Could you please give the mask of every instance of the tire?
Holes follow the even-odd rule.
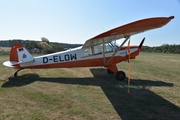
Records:
[[[116,74],[116,79],[120,81],[121,81],[125,80],[126,76],[126,74],[122,71],[118,71]]]
[[[108,69],[107,68],[107,73],[110,74],[114,74],[114,72]]]

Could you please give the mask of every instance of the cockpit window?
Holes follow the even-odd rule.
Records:
[[[101,54],[103,50],[102,47],[102,43],[101,45],[97,45],[92,47],[93,53],[94,54]]]
[[[105,52],[111,52],[116,50],[117,48],[118,50],[118,45],[117,44],[107,43],[105,45]]]
[[[84,50],[84,54],[85,56],[92,55],[102,54],[103,52],[103,44],[99,44],[101,45],[96,45],[88,48]],[[118,44],[114,43],[116,42],[112,42],[110,43],[106,43],[104,46],[104,50],[105,54],[107,52],[112,52],[117,50],[118,48]]]

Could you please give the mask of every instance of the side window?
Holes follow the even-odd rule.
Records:
[[[102,52],[102,45],[97,45],[92,47],[93,53],[94,54],[101,54]]]
[[[92,46],[92,54],[96,54],[94,55],[98,54],[102,54],[103,50],[103,46],[101,43],[100,45]],[[110,43],[106,43],[104,46],[104,52],[110,52],[114,51],[115,47],[114,49],[114,45],[113,47]]]
[[[101,44],[99,45],[97,45],[84,49],[84,55],[86,56],[93,55],[102,54],[103,52],[103,45]],[[106,53],[107,52],[111,52],[115,51],[118,47],[119,46],[113,43],[106,43],[104,46],[104,52]]]
[[[112,52],[113,51],[112,46],[108,43],[106,43],[105,46],[105,52]]]
[[[92,55],[92,51],[91,48],[87,48],[85,49],[84,50],[84,54],[85,56]]]

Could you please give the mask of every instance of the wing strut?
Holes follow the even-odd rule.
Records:
[[[127,36],[126,38],[116,51],[114,53],[108,61],[108,62],[105,63],[104,66],[108,66],[108,65],[111,61],[115,55],[122,47],[127,41],[130,37],[131,36]]]

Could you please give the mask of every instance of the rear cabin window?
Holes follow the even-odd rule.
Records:
[[[91,48],[88,48],[84,50],[84,54],[85,56],[92,55],[92,51]]]

